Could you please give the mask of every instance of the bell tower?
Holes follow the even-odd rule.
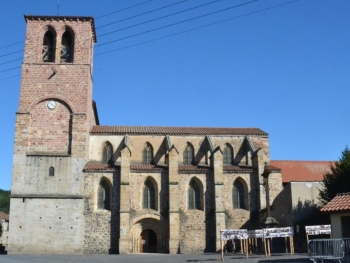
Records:
[[[9,254],[23,253],[74,254],[81,254],[83,250],[84,230],[84,220],[83,216],[84,202],[84,177],[83,170],[88,159],[89,145],[89,133],[92,126],[98,123],[98,119],[92,103],[92,67],[93,47],[96,40],[94,21],[93,17],[55,16],[42,16],[24,15],[27,24],[24,55],[22,69],[19,106],[16,115],[16,122],[13,163],[10,221],[10,232],[8,250]]]

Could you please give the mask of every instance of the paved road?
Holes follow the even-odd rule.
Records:
[[[209,253],[207,254],[180,254],[176,255],[160,254],[143,254],[121,255],[83,255],[79,256],[59,255],[0,255],[0,262],[13,263],[25,263],[29,262],[38,263],[44,262],[55,263],[68,263],[72,262],[77,263],[87,263],[98,262],[105,263],[119,262],[142,263],[152,263],[175,262],[173,263],[182,262],[205,262],[209,261],[216,262],[221,262],[221,254]],[[262,255],[252,255],[247,259],[241,254],[226,254],[224,262],[241,263],[302,263],[311,262],[306,254],[296,254],[292,256],[284,254],[273,255],[267,259]]]

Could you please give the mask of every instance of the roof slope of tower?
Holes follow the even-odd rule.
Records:
[[[268,136],[268,133],[265,132],[258,128],[231,128],[209,127],[175,127],[153,126],[93,126],[91,133],[93,135],[126,135],[124,134],[133,135],[176,135],[180,136],[203,135],[220,135],[224,136],[237,135],[241,135]]]
[[[91,23],[91,28],[93,36],[94,43],[96,43],[97,42],[95,26],[94,22],[94,18],[91,16],[57,16],[39,15],[24,15],[25,20],[26,22],[29,20],[34,20],[41,21],[39,20],[54,21],[90,21]]]

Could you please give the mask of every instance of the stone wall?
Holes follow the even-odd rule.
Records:
[[[0,218],[0,224],[1,230],[0,235],[1,233],[0,238],[0,245],[1,245],[6,248],[8,244],[8,237],[9,233],[8,222],[7,223],[4,219],[2,222]]]
[[[180,253],[202,253],[205,251],[214,251],[215,247],[215,220],[214,201],[215,203],[214,193],[213,174],[210,172],[206,174],[179,174],[179,188],[178,195],[180,214],[179,212],[180,228]],[[189,210],[187,201],[188,195],[188,187],[192,178],[196,178],[201,182],[203,191],[203,210]]]
[[[119,224],[117,215],[118,209],[119,190],[116,184],[113,185],[114,178],[118,174],[108,173],[85,173],[85,188],[84,211],[85,224],[84,239],[84,254],[101,254],[116,253],[118,250],[118,243],[117,230],[119,230]],[[102,179],[107,180],[112,187],[112,194],[111,211],[103,209],[98,209],[97,204],[97,194],[99,185]]]
[[[250,226],[250,211],[254,210],[255,206],[253,201],[251,197],[251,189],[255,189],[257,186],[252,185],[250,180],[253,175],[249,173],[235,174],[225,174],[224,179],[224,183],[225,187],[223,192],[224,196],[225,213],[226,221],[225,219],[226,225],[226,229],[235,229],[246,228]],[[232,197],[233,185],[236,180],[239,180],[243,185],[245,189],[245,197],[246,209],[233,209],[233,202]]]
[[[83,250],[84,216],[84,181],[83,170],[88,159],[89,141],[89,133],[91,125],[94,121],[91,113],[92,103],[92,61],[93,35],[92,22],[75,18],[64,19],[54,16],[50,18],[44,17],[31,16],[26,18],[27,25],[25,41],[24,60],[22,66],[21,86],[18,111],[16,117],[16,124],[12,179],[9,248],[9,254],[21,253],[76,254],[81,254]],[[69,63],[61,63],[60,59],[61,43],[62,36],[67,29],[73,34],[74,41],[73,62]],[[44,35],[50,28],[56,38],[55,59],[52,63],[43,62],[42,56]],[[55,109],[48,109],[48,103],[51,99],[57,103]],[[49,173],[50,166],[54,168],[54,175]]]
[[[84,229],[83,204],[83,199],[61,199],[27,198],[11,198],[11,218],[14,218],[10,222],[9,251],[13,254],[82,254],[83,235]]]

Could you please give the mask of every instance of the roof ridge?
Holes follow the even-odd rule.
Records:
[[[207,135],[240,135],[244,136],[248,135],[255,136],[268,136],[268,134],[259,128],[248,128],[226,127],[206,127],[184,126],[108,126],[94,125],[90,133],[93,134],[116,134],[123,135],[121,134],[136,135],[156,134],[159,135]]]
[[[211,126],[180,126],[162,125],[94,125],[95,128],[95,126],[106,127],[155,127],[174,128],[217,128],[222,129],[220,128],[227,129],[261,129],[257,127],[235,127]]]
[[[336,161],[325,160],[321,161],[323,160],[270,160],[270,162],[276,161],[283,162],[334,162]]]

